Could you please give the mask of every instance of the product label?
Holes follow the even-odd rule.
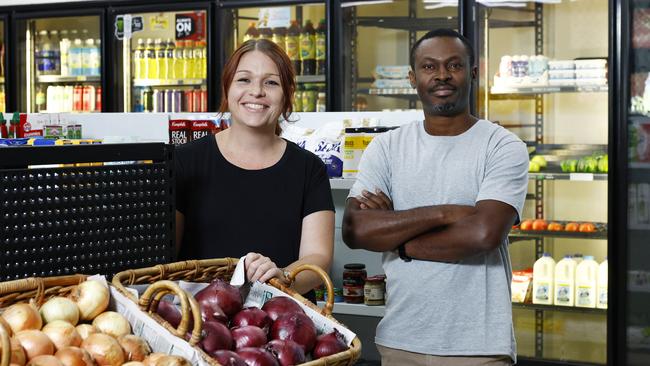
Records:
[[[169,140],[170,144],[177,145],[181,145],[187,143],[189,140],[189,121],[185,120],[170,120],[169,125]]]
[[[376,300],[383,300],[384,298],[384,292],[382,288],[364,288],[364,298],[371,301]]]
[[[326,38],[324,37],[317,37],[316,40],[316,60],[325,60],[326,56]]]
[[[192,140],[196,140],[205,136],[211,134],[214,128],[214,124],[210,121],[192,121],[191,132],[192,130]]]
[[[593,288],[589,286],[578,286],[576,294],[576,305],[583,306],[589,306],[591,303],[591,299],[593,295]]]
[[[344,284],[343,292],[343,296],[348,297],[363,297],[364,295],[364,288],[361,286],[345,286]]]
[[[539,283],[535,295],[536,300],[547,301],[549,300],[550,290],[550,284],[548,283]]]
[[[298,38],[294,36],[287,36],[285,41],[286,49],[287,54],[291,60],[297,60],[300,58],[300,54],[299,43]]]
[[[570,304],[571,298],[571,286],[568,284],[563,283],[559,283],[557,284],[556,285],[556,300],[558,304]]]
[[[316,56],[315,37],[310,35],[300,35],[300,60],[314,60]]]
[[[601,288],[600,291],[600,295],[598,301],[600,306],[607,306],[608,302],[608,292],[607,288]]]

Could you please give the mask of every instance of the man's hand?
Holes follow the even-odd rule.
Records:
[[[393,204],[390,198],[380,190],[377,188],[374,194],[366,190],[362,190],[362,195],[356,197],[360,203],[360,208],[363,210],[368,209],[393,210]]]

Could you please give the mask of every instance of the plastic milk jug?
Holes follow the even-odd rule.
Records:
[[[605,310],[608,306],[608,262],[607,257],[599,266],[598,274],[598,278],[597,303],[597,307]]]
[[[555,262],[549,253],[544,253],[543,256],[536,261],[533,268],[533,304],[540,304],[553,305],[553,292],[555,268]]]
[[[599,266],[597,262],[595,261],[593,256],[585,256],[583,261],[576,267],[576,273],[575,307],[584,307],[595,308],[597,300],[597,285]]]
[[[562,260],[558,262],[555,268],[554,302],[555,305],[564,306],[574,306],[575,276],[576,262],[569,256],[565,256]]]

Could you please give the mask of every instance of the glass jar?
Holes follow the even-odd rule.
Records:
[[[364,299],[364,286],[367,275],[364,264],[354,263],[344,265],[343,280],[343,291],[344,301],[347,303],[363,303]]]
[[[385,287],[385,275],[376,275],[378,276],[367,277],[364,287],[364,302],[366,305],[373,306],[384,305]]]

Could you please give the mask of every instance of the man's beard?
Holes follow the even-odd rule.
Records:
[[[435,104],[430,106],[429,111],[432,115],[445,116],[453,116],[459,114],[458,108],[458,104],[453,102],[447,102],[449,103]]]

